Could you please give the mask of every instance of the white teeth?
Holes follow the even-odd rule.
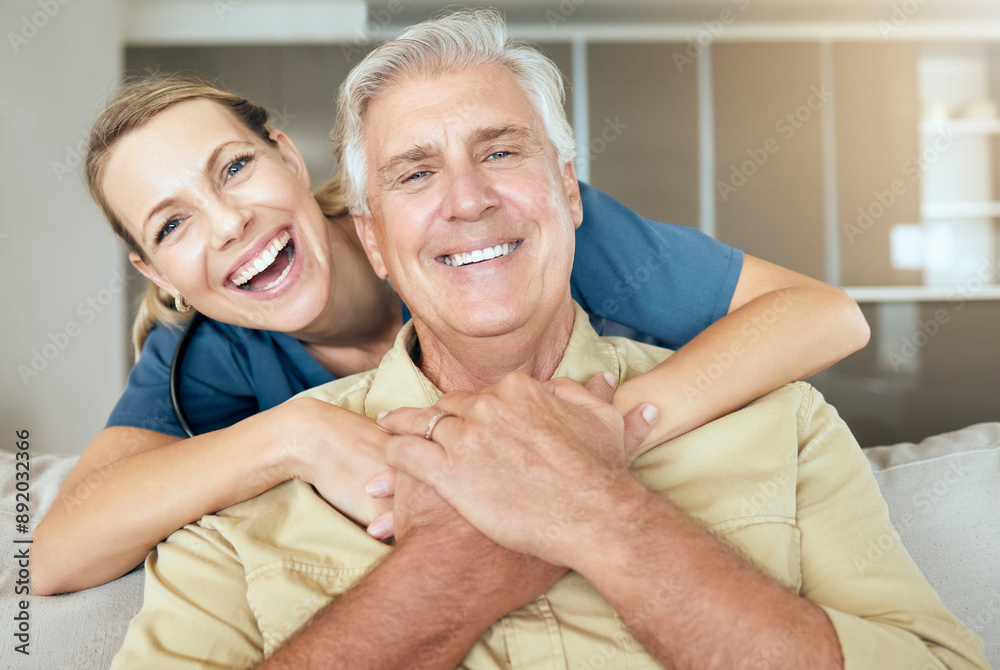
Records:
[[[273,263],[282,249],[286,246],[290,239],[290,233],[286,231],[270,245],[262,251],[258,257],[247,262],[241,269],[235,278],[231,277],[234,284],[238,286],[242,286]],[[282,279],[287,273],[287,267],[286,272],[282,274]]]
[[[464,252],[442,257],[443,262],[448,265],[454,267],[460,267],[468,264],[475,263],[500,257],[506,255],[518,247],[520,242],[507,243],[469,252]]]

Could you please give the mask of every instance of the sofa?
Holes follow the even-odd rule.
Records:
[[[1000,520],[995,507],[1000,498],[1000,423],[985,423],[925,439],[921,442],[874,447],[865,450],[899,536],[881,538],[855,559],[861,570],[867,561],[878,561],[885,542],[902,541],[951,612],[960,620],[955,626],[967,626],[984,640],[986,657],[994,667],[1000,667]],[[0,669],[86,670],[107,668],[121,644],[127,625],[142,603],[143,569],[139,568],[108,585],[80,592],[50,597],[18,594],[21,567],[14,556],[29,544],[14,543],[27,537],[17,532],[14,453],[0,452],[4,476],[0,501],[0,545],[5,553],[0,581]],[[43,516],[76,460],[65,456],[30,454],[30,528]],[[21,642],[15,636],[25,622],[21,611],[27,611],[28,656],[14,650]]]

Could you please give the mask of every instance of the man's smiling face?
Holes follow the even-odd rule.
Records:
[[[449,332],[474,337],[499,336],[529,324],[543,329],[570,300],[569,279],[572,266],[575,228],[583,220],[578,188],[572,164],[559,165],[541,118],[522,88],[506,68],[490,64],[450,73],[409,78],[393,85],[370,105],[364,120],[372,217],[359,219],[359,232],[376,272],[391,279],[416,318],[441,338]]]

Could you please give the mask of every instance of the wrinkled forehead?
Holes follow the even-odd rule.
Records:
[[[369,105],[364,121],[364,135],[369,171],[375,182],[386,167],[401,156],[430,154],[441,151],[450,144],[470,142],[507,128],[529,137],[540,146],[549,145],[541,118],[524,89],[508,69],[499,65],[481,65],[435,74],[416,74],[395,80]]]

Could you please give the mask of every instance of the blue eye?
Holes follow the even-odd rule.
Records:
[[[155,238],[157,243],[160,243],[165,237],[171,233],[180,225],[181,221],[175,217],[165,222],[158,231]]]
[[[246,166],[250,159],[249,157],[242,157],[232,162],[226,167],[225,174],[226,178],[231,178],[235,176]]]
[[[405,178],[404,177],[404,182],[411,182],[416,181],[423,177],[430,174],[430,171],[419,171]]]
[[[502,150],[493,153],[488,156],[487,159],[494,159],[505,158],[512,155],[512,151]]]

